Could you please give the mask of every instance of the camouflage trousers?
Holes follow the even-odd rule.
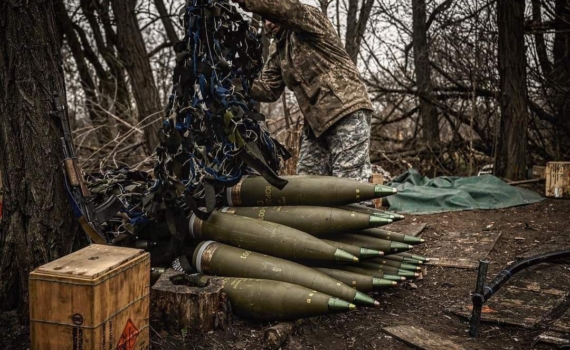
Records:
[[[370,142],[371,112],[366,110],[360,110],[352,114],[345,116],[317,139],[306,124],[302,137],[297,171],[298,175],[328,175],[351,178],[363,182],[368,182],[371,175],[371,168],[369,154]]]

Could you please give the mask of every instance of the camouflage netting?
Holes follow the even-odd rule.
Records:
[[[159,250],[156,255],[171,259],[181,253],[187,230],[187,215],[191,210],[201,217],[205,217],[216,207],[224,204],[223,189],[237,183],[244,175],[258,172],[276,187],[282,187],[287,183],[275,174],[288,155],[287,150],[271,137],[264,125],[264,116],[255,110],[256,103],[249,95],[249,88],[262,67],[262,39],[228,0],[188,0],[181,15],[186,30],[184,39],[175,45],[177,56],[173,79],[173,90],[167,107],[165,120],[159,134],[161,144],[157,149],[158,161],[154,169],[155,182],[141,173],[124,169],[92,177],[92,189],[99,197],[99,201],[112,194],[118,195],[123,204],[124,219],[108,222],[105,228],[116,243],[133,244],[152,250]],[[206,206],[206,212],[199,209]]]

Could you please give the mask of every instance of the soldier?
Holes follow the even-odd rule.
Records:
[[[280,98],[286,85],[294,93],[305,119],[305,124],[297,169],[299,175],[329,175],[352,178],[367,183],[371,174],[369,153],[372,104],[357,70],[328,18],[317,8],[302,4],[297,0],[233,0],[246,10],[260,15],[264,18],[267,27],[274,37],[269,50],[269,56],[261,75],[254,83],[251,90],[252,97],[261,102],[273,102]]]

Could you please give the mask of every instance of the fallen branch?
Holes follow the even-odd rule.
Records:
[[[538,183],[546,180],[544,179],[532,179],[528,180],[514,181],[508,182],[509,185],[514,186],[525,184]]]
[[[285,343],[289,336],[291,334],[302,324],[302,320],[298,320],[293,322],[285,322],[279,323],[273,326],[268,328],[264,331],[263,342],[264,343],[263,348],[267,350],[277,350]]]

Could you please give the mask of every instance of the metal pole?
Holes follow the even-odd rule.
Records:
[[[470,322],[470,329],[469,333],[471,337],[477,337],[479,332],[479,326],[481,315],[482,308],[484,301],[484,295],[483,295],[489,262],[481,260],[479,264],[476,287],[475,292],[472,297],[473,306],[472,310],[472,314]]]

